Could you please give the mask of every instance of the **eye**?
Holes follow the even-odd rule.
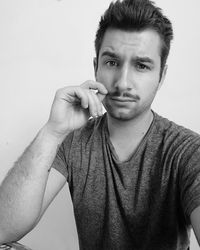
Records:
[[[136,68],[137,66],[137,69],[141,71],[145,71],[150,69],[149,66],[148,66],[143,63],[137,63]]]
[[[118,66],[118,62],[113,60],[108,60],[110,61],[106,61],[105,64],[110,67],[117,67]]]

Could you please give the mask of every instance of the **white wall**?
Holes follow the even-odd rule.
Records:
[[[30,142],[47,119],[51,105],[56,89],[65,85],[78,84],[88,79],[94,79],[92,61],[94,56],[93,41],[99,18],[111,0],[86,0],[82,1],[52,0],[0,0],[0,7],[0,130],[0,182],[9,168]],[[200,7],[199,0],[182,1],[180,0],[168,1],[156,0],[157,4],[164,9],[164,13],[168,15],[174,24],[175,37],[168,62],[169,68],[166,80],[153,106],[154,110],[160,114],[200,133],[200,120],[199,116],[200,98],[199,65],[200,51],[199,47],[200,41],[200,17],[199,13]],[[78,242],[72,208],[68,188],[65,187],[48,210],[38,226],[24,238],[21,242],[35,249],[49,250],[53,249],[66,250],[78,250]],[[192,235],[192,249],[198,249],[196,241]]]

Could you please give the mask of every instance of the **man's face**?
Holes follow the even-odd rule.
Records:
[[[150,110],[151,105],[156,93],[164,78],[165,72],[164,69],[162,79],[160,79],[160,74],[161,60],[160,56],[161,44],[161,40],[158,34],[151,29],[138,32],[134,31],[124,31],[116,29],[108,29],[105,34],[99,54],[98,63],[94,61],[96,80],[104,84],[108,91],[108,95],[104,99],[103,103],[109,115],[114,118],[122,120],[129,120],[134,118],[146,111]]]

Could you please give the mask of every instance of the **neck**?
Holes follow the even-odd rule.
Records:
[[[107,113],[108,129],[110,137],[110,138],[115,140],[130,141],[130,138],[139,139],[143,137],[145,135],[149,128],[152,122],[153,118],[153,114],[151,110],[149,110],[145,112],[131,120],[119,120],[112,117]]]

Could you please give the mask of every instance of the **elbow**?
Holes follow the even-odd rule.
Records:
[[[20,240],[22,237],[18,236],[20,235],[11,234],[3,232],[0,230],[0,246],[6,244]]]
[[[5,217],[1,218],[0,219],[1,223],[0,224],[0,246],[3,244],[19,241],[20,240],[31,231],[34,229],[38,222],[40,217],[39,216],[35,217],[29,215],[29,217],[28,218],[24,216],[18,216],[17,219],[14,220],[14,219],[7,220]]]
[[[0,246],[7,243],[11,242],[12,241],[8,239],[10,239],[13,238],[11,237],[5,233],[6,232],[1,229],[0,230]]]
[[[5,231],[4,229],[0,228],[0,246],[4,244],[9,244],[7,243],[15,242],[20,240],[34,228],[34,226],[30,227],[25,229],[27,230],[16,231],[12,230],[13,231],[8,230],[10,231]]]

